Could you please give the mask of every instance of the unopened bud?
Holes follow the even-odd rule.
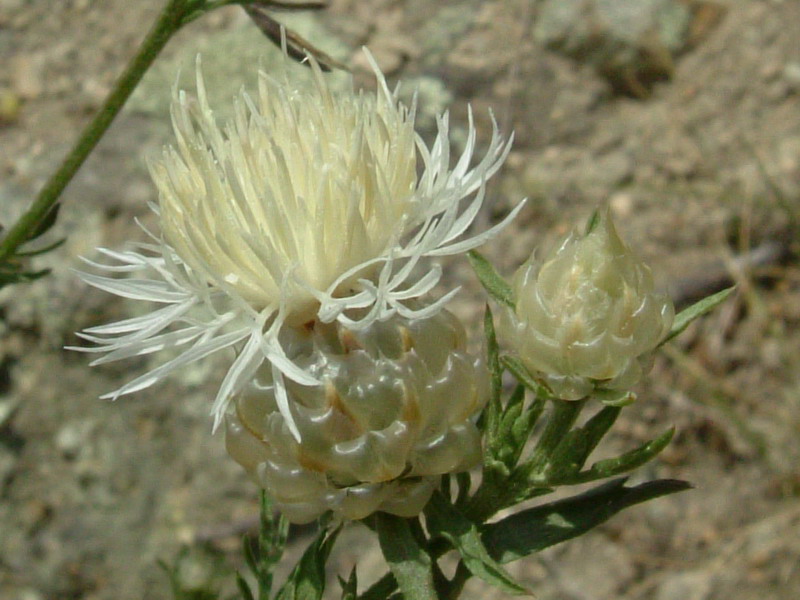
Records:
[[[512,345],[527,368],[541,378],[560,399],[574,400],[585,397],[597,388],[616,391],[629,389],[639,380],[648,364],[647,357],[669,331],[674,315],[674,308],[668,297],[655,292],[651,270],[629,250],[618,236],[609,215],[605,213],[586,236],[570,236],[540,264],[532,258],[520,268],[512,280],[516,309],[507,311],[501,324],[501,331]]]

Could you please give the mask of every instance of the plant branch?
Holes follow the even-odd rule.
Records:
[[[110,125],[145,73],[168,41],[185,23],[187,18],[201,6],[194,0],[168,0],[160,14],[140,46],[138,51],[119,78],[99,111],[82,132],[77,142],[55,172],[45,184],[34,202],[9,230],[0,243],[0,261],[14,255],[19,247],[27,241],[54,208],[62,193]]]

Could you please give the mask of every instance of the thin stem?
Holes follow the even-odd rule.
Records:
[[[136,55],[132,58],[94,119],[86,126],[75,145],[56,171],[48,180],[32,204],[10,229],[0,244],[0,261],[13,255],[19,246],[25,243],[55,205],[61,194],[110,125],[147,70],[171,37],[186,22],[186,18],[197,9],[197,3],[192,0],[169,0],[140,46]]]

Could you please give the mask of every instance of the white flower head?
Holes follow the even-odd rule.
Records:
[[[427,317],[439,310],[456,290],[421,309],[412,301],[432,290],[442,275],[436,264],[419,278],[420,260],[460,253],[479,245],[502,229],[520,211],[521,203],[497,226],[471,237],[463,237],[483,203],[486,181],[501,167],[512,142],[501,139],[495,122],[486,155],[470,169],[477,139],[471,113],[466,147],[451,170],[448,115],[438,117],[438,134],[430,148],[414,130],[415,105],[402,105],[367,51],[378,82],[377,92],[334,93],[314,60],[310,58],[311,81],[297,82],[288,64],[276,77],[260,71],[257,96],[242,91],[235,102],[233,119],[220,126],[209,105],[198,59],[196,102],[175,89],[171,111],[177,143],[150,166],[159,194],[160,235],[153,235],[154,243],[136,244],[123,251],[100,250],[120,264],[93,266],[112,272],[144,271],[144,279],[119,279],[83,273],[86,282],[122,297],[153,301],[165,306],[147,315],[90,329],[79,335],[98,345],[84,351],[109,352],[95,364],[151,353],[167,346],[185,346],[182,354],[108,395],[115,398],[150,386],[174,369],[231,346],[237,353],[214,403],[215,428],[220,422],[232,395],[243,388],[265,359],[273,366],[278,402],[295,437],[300,437],[288,408],[283,376],[307,386],[319,383],[316,378],[296,365],[277,340],[282,327],[297,327],[311,321],[338,322],[356,330],[398,314],[408,318]]]

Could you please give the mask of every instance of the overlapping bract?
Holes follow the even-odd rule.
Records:
[[[558,397],[572,401],[587,396],[597,386],[607,390],[627,390],[641,378],[647,355],[664,338],[672,323],[674,308],[669,298],[655,291],[650,269],[629,250],[618,236],[609,215],[605,214],[587,236],[570,236],[559,247],[540,263],[532,257],[515,274],[512,283],[516,308],[505,312],[500,330],[529,370],[540,375]]]
[[[293,522],[308,522],[329,509],[342,518],[359,519],[379,510],[407,517],[416,515],[426,503],[442,474],[467,470],[481,461],[481,441],[474,419],[488,397],[488,376],[484,365],[466,352],[464,327],[448,312],[444,310],[429,318],[409,319],[398,316],[357,331],[337,323],[327,325],[317,321],[306,330],[285,330],[283,342],[293,360],[323,382],[316,386],[288,385],[289,405],[302,442],[296,442],[278,405],[275,387],[270,372],[259,373],[235,399],[235,412],[226,418],[228,451],[274,499],[278,508]]]

